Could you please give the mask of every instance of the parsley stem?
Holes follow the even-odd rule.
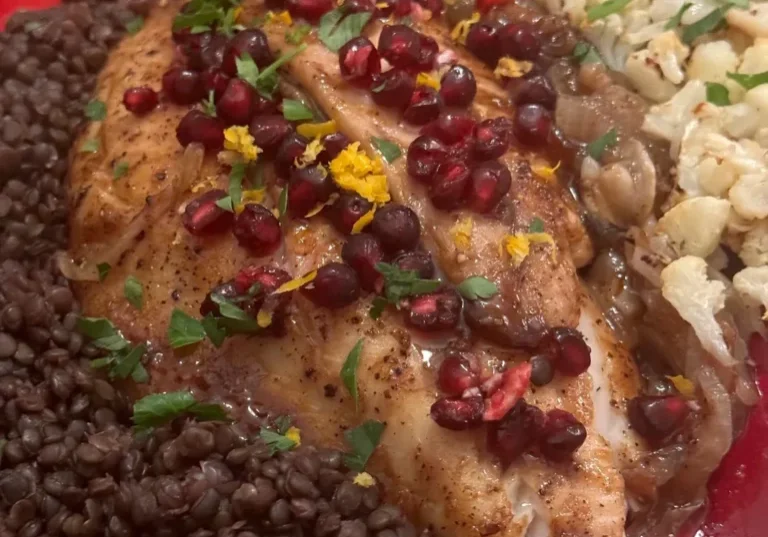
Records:
[[[274,73],[276,73],[277,69],[294,58],[297,55],[302,52],[307,48],[307,44],[305,43],[290,52],[280,56],[271,64],[259,73],[258,78],[265,79],[269,78]]]

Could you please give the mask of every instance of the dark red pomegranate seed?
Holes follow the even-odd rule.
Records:
[[[474,119],[467,115],[453,112],[443,112],[433,121],[421,129],[421,134],[435,137],[447,144],[454,144],[472,136],[476,123]]]
[[[519,457],[537,440],[546,420],[542,411],[535,406],[527,404],[524,400],[520,400],[502,420],[488,423],[487,444],[489,451],[500,459],[503,465],[508,465],[513,462]]]
[[[439,94],[446,106],[457,107],[466,107],[471,103],[475,96],[477,89],[476,81],[474,75],[470,69],[462,65],[454,65],[444,73],[441,79]]]
[[[237,69],[236,60],[241,58],[244,54],[248,54],[260,69],[272,64],[274,60],[267,38],[264,32],[257,28],[248,28],[237,33],[231,40],[224,54],[221,66],[222,70],[228,75],[232,77],[237,76]]]
[[[457,431],[470,429],[479,427],[482,423],[483,404],[483,400],[480,394],[466,398],[443,398],[438,400],[431,406],[430,413],[430,417],[440,426],[444,428]]]
[[[375,18],[386,18],[393,14],[400,17],[410,14],[411,10],[411,0],[383,0],[380,2],[376,2],[376,10],[374,14]]]
[[[418,251],[407,251],[399,254],[392,260],[392,264],[396,266],[401,270],[408,271],[414,271],[418,273],[419,278],[424,279],[431,279],[435,273],[435,265],[429,253]]]
[[[477,359],[467,353],[452,351],[444,359],[440,365],[437,376],[437,387],[444,393],[451,396],[458,396],[464,393],[467,389],[478,386],[480,382]]]
[[[442,105],[438,92],[432,88],[427,86],[418,86],[412,94],[408,105],[404,111],[403,116],[406,121],[415,125],[423,125],[437,118]]]
[[[209,116],[200,110],[192,109],[182,119],[177,127],[176,133],[178,141],[182,146],[186,146],[191,143],[201,143],[208,151],[217,151],[223,148],[224,137],[223,132],[226,126],[222,120],[216,117]]]
[[[512,23],[501,27],[498,31],[498,41],[501,48],[502,56],[508,56],[518,60],[535,61],[539,55],[541,48],[541,43],[532,26],[524,23]]]
[[[330,309],[338,309],[354,303],[360,297],[360,284],[357,276],[353,268],[343,263],[334,262],[325,265],[318,270],[316,278],[309,284],[302,288],[303,293],[316,305]]]
[[[417,4],[418,4],[425,9],[430,11],[433,18],[437,18],[442,12],[444,8],[443,0],[415,0]]]
[[[334,190],[334,184],[330,175],[323,168],[316,166],[309,166],[304,168],[292,170],[288,187],[288,210],[295,217],[304,217],[318,205],[327,201]]]
[[[197,71],[203,70],[205,66],[202,59],[202,51],[204,47],[211,43],[213,32],[208,31],[189,35],[180,41],[179,48],[186,61],[186,65],[189,69]]]
[[[281,240],[281,230],[279,221],[272,212],[262,205],[254,204],[246,204],[243,211],[236,217],[233,231],[238,243],[249,250],[255,256],[265,256],[271,254],[279,247]]]
[[[178,68],[174,68],[166,72],[162,78],[162,85],[163,91],[168,97],[173,102],[180,105],[188,105],[198,103],[205,95],[205,90],[200,73],[190,70]]]
[[[267,98],[262,95],[258,92],[254,92],[253,113],[255,115],[263,115],[280,113],[279,104],[276,100]]]
[[[549,110],[554,110],[556,103],[557,95],[548,78],[543,75],[535,75],[525,79],[520,79],[519,83],[513,86],[511,92],[514,101],[518,106],[528,104],[537,104],[543,106]]]
[[[556,370],[562,374],[569,376],[577,376],[587,371],[591,363],[591,352],[581,333],[575,329],[560,327],[552,330],[543,338],[540,347],[552,362]]]
[[[372,0],[344,0],[342,7],[345,13],[357,13],[368,12],[373,13],[376,9],[375,2]]]
[[[331,220],[337,230],[346,235],[350,234],[355,223],[365,214],[370,211],[372,207],[372,203],[355,193],[343,193],[340,197],[334,204],[330,213]]]
[[[464,162],[456,160],[448,160],[439,165],[434,176],[429,189],[429,197],[435,207],[442,210],[451,210],[460,206],[465,199],[467,188],[470,182],[470,177],[471,171],[468,165]]]
[[[230,80],[228,76],[218,69],[210,69],[202,73],[202,81],[206,94],[210,94],[210,90],[214,92],[214,100],[218,101],[226,90]]]
[[[294,161],[302,156],[308,144],[308,140],[297,133],[293,132],[284,138],[276,153],[275,160],[275,170],[278,177],[287,180],[290,176],[291,170],[295,168]]]
[[[245,295],[250,292],[254,284],[259,284],[259,291],[263,293],[272,293],[283,284],[291,280],[291,276],[284,270],[274,266],[268,265],[254,265],[243,268],[235,275],[234,283],[235,292],[239,295]]]
[[[262,115],[253,118],[250,123],[249,132],[254,137],[254,144],[263,150],[264,154],[268,156],[273,156],[277,151],[285,138],[292,133],[294,129],[292,124],[281,115]]]
[[[488,13],[493,7],[498,6],[502,6],[508,3],[510,0],[476,0],[476,6],[478,11],[482,14]]]
[[[212,68],[218,69],[221,66],[225,51],[230,40],[222,34],[210,32],[206,32],[201,34],[194,34],[198,39],[186,39],[180,48],[186,59],[186,63],[188,67],[194,70],[200,71]]]
[[[510,368],[500,374],[500,381],[497,388],[490,394],[486,401],[485,410],[483,417],[484,421],[496,421],[502,419],[515,405],[523,396],[527,390],[530,384],[531,368],[531,364],[526,362]]]
[[[511,138],[512,122],[506,118],[499,117],[482,121],[475,129],[472,148],[472,153],[475,160],[482,161],[495,159],[500,157],[507,152],[510,146]]]
[[[390,203],[375,212],[371,227],[371,231],[380,241],[385,251],[393,253],[402,250],[412,250],[418,245],[421,228],[418,217],[414,211],[405,206],[394,203]]]
[[[238,78],[231,78],[226,89],[216,105],[217,116],[230,125],[248,125],[253,114],[253,102],[255,95],[255,91],[251,85],[243,80]]]
[[[350,40],[344,45],[339,50],[338,54],[340,71],[343,79],[350,83],[363,87],[369,87],[373,76],[381,72],[381,63],[378,52],[372,42],[365,37],[359,36]]]
[[[322,142],[324,147],[323,151],[317,156],[317,161],[321,163],[326,164],[338,156],[339,153],[348,146],[350,142],[347,136],[340,132],[336,132],[327,135],[322,138]]]
[[[461,315],[462,301],[460,296],[454,288],[443,288],[435,292],[410,298],[404,308],[406,325],[427,332],[443,331],[452,329],[458,324]]]
[[[547,412],[545,422],[539,437],[539,449],[546,458],[556,461],[561,461],[569,459],[575,451],[579,449],[586,439],[586,430],[583,424],[576,419],[571,413],[560,409],[554,409]]]
[[[541,105],[533,104],[527,104],[516,108],[515,112],[513,132],[516,138],[524,144],[531,146],[542,146],[546,144],[552,125],[552,120],[550,112]]]
[[[439,51],[439,47],[434,38],[419,33],[420,39],[420,47],[415,70],[423,72],[428,72],[433,70],[435,66],[435,60]]]
[[[420,136],[411,143],[408,149],[407,156],[407,169],[410,176],[419,181],[426,184],[431,183],[438,166],[448,158],[449,154],[449,150],[439,139],[429,136]]]
[[[420,67],[422,36],[415,30],[407,26],[400,24],[394,25],[385,25],[381,32],[378,45],[379,53],[386,60],[394,67],[405,69],[416,70]]]
[[[628,416],[631,425],[640,435],[649,440],[661,440],[680,429],[690,412],[690,408],[685,400],[677,395],[669,395],[665,396],[638,396],[630,401],[628,407]]]
[[[124,94],[123,103],[127,110],[137,115],[145,114],[156,108],[158,101],[158,94],[152,88],[145,86],[128,88]]]
[[[509,191],[511,184],[511,175],[506,165],[496,161],[489,161],[477,165],[472,169],[467,194],[467,204],[474,211],[480,213],[490,212]]]
[[[544,355],[536,355],[530,358],[531,370],[531,382],[537,386],[543,386],[551,382],[554,378],[555,370],[550,359]]]
[[[501,56],[501,52],[499,44],[497,27],[488,22],[480,22],[473,25],[467,35],[466,42],[466,47],[475,55],[490,66],[495,66]]]
[[[404,70],[395,68],[374,77],[371,87],[371,92],[373,100],[380,106],[390,107],[400,109],[404,109],[410,102],[411,97],[416,87],[414,75]]]
[[[237,297],[238,293],[235,288],[234,284],[230,281],[215,287],[208,293],[199,308],[200,314],[204,317],[210,314],[216,316],[220,315],[220,306],[212,300],[212,295],[218,295],[228,299],[232,299]]]
[[[232,225],[234,215],[216,205],[216,201],[223,198],[227,195],[224,190],[216,189],[204,193],[187,204],[182,218],[182,222],[185,228],[193,235],[199,235],[224,231]]]
[[[335,2],[332,0],[285,0],[286,7],[293,18],[305,19],[310,22],[315,22],[326,13],[335,7]]]
[[[376,269],[376,264],[384,260],[384,255],[380,243],[377,238],[368,233],[362,233],[349,236],[342,249],[342,260],[349,265],[356,271],[361,284],[362,288],[368,291],[380,291],[383,285],[383,280],[381,275]]]

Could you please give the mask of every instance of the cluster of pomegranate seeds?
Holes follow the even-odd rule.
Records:
[[[222,149],[224,140],[224,136],[223,132],[226,126],[220,118],[210,116],[197,109],[191,109],[182,119],[177,127],[176,133],[178,141],[182,146],[186,146],[191,143],[201,143],[208,151],[218,151]]]
[[[632,399],[628,406],[628,416],[632,427],[643,437],[652,441],[660,441],[678,431],[682,426],[690,413],[690,409],[685,399],[678,395],[652,396],[644,395]]]
[[[147,113],[154,109],[158,103],[158,94],[151,88],[147,86],[128,88],[123,95],[123,103],[126,109],[136,115],[142,115]]]
[[[343,247],[341,255],[344,262],[351,266],[356,272],[359,278],[362,288],[372,292],[381,290],[382,286],[382,276],[376,268],[377,263],[384,261],[384,255],[383,250],[379,241],[376,237],[368,233],[362,233],[348,237]]]
[[[295,168],[295,163],[303,154],[310,141],[296,132],[292,132],[283,138],[283,140],[276,152],[274,162],[275,169],[277,176],[286,179],[290,177],[291,170]]]
[[[322,168],[315,166],[309,166],[304,168],[292,169],[288,186],[288,211],[295,217],[302,218],[318,205],[327,201],[336,188],[329,174]]]
[[[562,327],[551,330],[542,340],[539,346],[541,351],[540,355],[550,360],[554,368],[560,373],[567,376],[577,376],[587,371],[591,363],[591,351],[582,334],[578,331],[571,328]]]
[[[315,279],[308,285],[302,288],[302,292],[314,303],[319,306],[330,309],[338,309],[354,303],[359,297],[361,292],[360,283],[355,270],[345,263],[331,262],[318,269]]]
[[[343,79],[350,83],[367,88],[371,83],[373,77],[381,72],[381,62],[376,48],[370,40],[362,36],[358,36],[348,41],[339,51],[339,60],[340,72]]]
[[[406,165],[409,175],[418,181],[429,184],[439,165],[448,158],[449,150],[447,146],[439,140],[431,136],[426,136],[422,135],[415,139],[410,145],[407,152],[407,160]]]
[[[418,86],[413,92],[403,113],[403,118],[408,122],[415,125],[423,125],[436,119],[440,113],[442,106],[442,102],[438,92],[434,88],[427,86]]]
[[[524,23],[510,23],[503,26],[498,30],[497,35],[498,42],[502,56],[507,56],[518,60],[531,61],[536,60],[540,53],[541,49],[541,45],[539,37],[537,36],[533,27]]]
[[[509,368],[501,373],[497,373],[483,383],[484,390],[489,394],[483,416],[484,421],[497,421],[503,418],[525,394],[530,384],[531,368],[530,363],[525,363]]]
[[[281,240],[281,230],[279,221],[272,212],[262,205],[250,203],[245,205],[243,210],[235,219],[233,231],[238,243],[250,251],[254,256],[265,256],[271,254],[279,247]]]
[[[371,94],[375,103],[381,106],[399,109],[401,110],[407,107],[416,88],[416,79],[412,74],[402,69],[394,68],[386,72],[374,77],[371,86]]]
[[[182,222],[185,228],[192,234],[197,236],[225,231],[231,227],[235,216],[230,212],[226,211],[218,206],[216,202],[227,195],[225,191],[218,189],[214,189],[206,192],[188,203],[185,208],[182,218]]]
[[[431,186],[428,193],[433,205],[437,208],[443,210],[450,210],[458,208],[462,202],[470,180],[470,176],[472,172],[468,164],[460,160],[451,159],[446,161],[439,165],[433,177]]]
[[[487,430],[487,450],[499,458],[504,466],[512,463],[533,446],[543,427],[546,419],[543,412],[537,407],[520,400],[506,416],[501,420],[489,423]]]

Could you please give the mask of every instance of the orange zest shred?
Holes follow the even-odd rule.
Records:
[[[271,311],[263,310],[263,309],[258,311],[256,320],[258,327],[265,328],[269,327],[272,323],[273,315]]]
[[[667,376],[667,379],[673,384],[680,394],[688,398],[693,397],[695,390],[694,384],[688,379],[682,375],[677,375],[675,376]]]
[[[243,211],[246,204],[251,203],[262,203],[265,197],[265,191],[264,187],[259,189],[252,189],[246,190],[242,192],[241,202],[235,206],[235,211],[238,215]]]
[[[557,170],[562,166],[559,160],[558,162],[553,168],[545,164],[537,164],[532,167],[532,172],[539,177],[548,181],[551,181],[555,179]]]
[[[284,436],[291,440],[295,443],[295,447],[301,446],[301,438],[300,429],[292,425],[286,432]]]
[[[451,38],[455,41],[465,45],[467,36],[472,26],[481,20],[479,12],[474,12],[470,18],[459,21],[454,27],[451,32]]]
[[[313,138],[320,137],[337,132],[337,128],[335,120],[331,120],[323,123],[306,123],[299,125],[296,129],[297,133],[307,138]]]
[[[454,243],[459,250],[467,250],[470,248],[473,228],[473,219],[470,217],[466,217],[459,220],[451,227],[450,232]]]
[[[294,291],[306,285],[315,279],[317,275],[317,270],[314,270],[301,277],[293,279],[281,285],[275,292],[275,294],[280,294],[288,292]]]
[[[361,233],[364,228],[372,222],[376,209],[375,205],[367,212],[360,217],[353,225],[351,232],[352,235]]]
[[[282,23],[289,26],[293,24],[293,22],[290,13],[287,11],[283,11],[276,13],[272,11],[268,11],[265,20],[265,24],[276,23]]]
[[[416,86],[425,86],[430,87],[436,90],[440,90],[440,83],[438,79],[432,74],[427,72],[421,72],[417,75],[416,82]]]
[[[373,476],[366,472],[360,472],[353,478],[353,483],[364,488],[368,488],[375,485],[376,481]]]
[[[383,172],[383,166],[380,157],[371,158],[359,148],[360,142],[355,142],[350,144],[331,161],[329,166],[334,180],[339,187],[345,190],[353,191],[373,203],[387,203],[391,198],[388,189],[387,179]]]
[[[302,169],[313,163],[317,158],[317,157],[325,148],[319,136],[313,139],[307,146],[301,156],[294,159],[294,164],[297,168]]]
[[[548,244],[552,246],[552,250],[551,254],[554,261],[556,254],[556,245],[550,233],[540,232],[538,233],[518,233],[511,235],[506,235],[502,240],[500,247],[501,255],[505,250],[515,266],[519,266],[530,253],[531,244]]]
[[[248,127],[244,126],[233,126],[224,130],[224,148],[228,150],[236,152],[240,154],[246,162],[251,162],[256,161],[259,153],[261,153],[261,149],[256,145],[253,137],[248,131]]]
[[[305,215],[305,218],[310,218],[320,213],[326,206],[330,206],[337,200],[339,196],[337,193],[332,193],[328,200],[322,203],[319,203],[311,210]]]
[[[530,72],[533,67],[533,63],[526,61],[519,61],[509,57],[502,57],[498,62],[493,74],[498,80],[504,77],[513,78],[519,78]]]

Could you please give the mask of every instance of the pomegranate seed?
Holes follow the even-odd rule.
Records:
[[[162,85],[163,91],[175,104],[184,105],[194,104],[201,100],[205,95],[205,89],[203,85],[200,73],[185,69],[175,68],[166,72],[162,78]]]
[[[379,54],[393,66],[398,68],[414,70],[418,69],[421,59],[421,47],[422,37],[418,32],[407,26],[400,24],[394,25],[385,25],[381,32],[378,45]]]
[[[466,47],[475,55],[490,66],[495,66],[501,56],[497,28],[488,22],[480,22],[473,25],[467,35],[466,42]]]
[[[477,86],[475,78],[471,70],[463,65],[454,65],[442,76],[439,93],[446,106],[459,107],[466,107],[471,103],[475,96],[477,90]]]
[[[435,67],[435,61],[440,48],[437,43],[433,38],[423,34],[419,34],[420,39],[419,52],[415,69],[421,72],[425,72],[432,71]]]
[[[541,48],[541,44],[539,39],[530,25],[523,23],[516,24],[512,23],[501,27],[497,33],[502,55],[511,57],[520,60],[535,61],[539,55]]]
[[[482,423],[483,404],[483,400],[480,394],[463,399],[442,398],[435,402],[431,407],[430,412],[430,416],[435,423],[444,428],[457,431],[470,429],[479,427]]]
[[[439,166],[433,178],[429,191],[429,197],[435,207],[442,210],[451,210],[459,207],[464,199],[468,184],[470,183],[470,176],[471,172],[469,167],[466,163],[456,160],[448,160]]]
[[[508,369],[500,374],[500,383],[497,389],[494,390],[486,400],[486,407],[483,416],[484,421],[497,421],[503,418],[515,405],[520,400],[527,390],[530,384],[531,368],[531,363],[524,363]]]
[[[675,395],[667,396],[638,396],[630,401],[628,407],[628,415],[630,423],[635,430],[646,439],[659,441],[677,431],[683,424],[691,411],[683,397]]]
[[[378,52],[372,42],[363,36],[359,36],[352,39],[342,46],[338,54],[340,71],[343,79],[350,83],[365,87],[369,85],[373,76],[381,72],[381,63]]]
[[[508,465],[513,462],[525,452],[536,440],[544,425],[546,419],[542,411],[536,407],[528,404],[522,398],[502,420],[488,423],[487,444],[488,450],[500,459],[503,465]]]
[[[376,10],[374,14],[375,18],[386,18],[393,14],[399,17],[405,16],[409,14],[411,10],[411,0],[384,0],[380,2],[376,2]]]
[[[334,190],[334,185],[330,176],[323,168],[316,166],[292,170],[288,187],[288,208],[291,214],[296,217],[303,217],[319,204],[326,202]]]
[[[273,213],[263,206],[256,204],[246,204],[243,211],[236,218],[234,228],[234,234],[240,245],[248,249],[254,256],[265,256],[274,252],[280,244],[281,237],[280,223]]]
[[[286,0],[286,7],[293,18],[303,18],[310,22],[315,22],[323,15],[335,7],[335,2],[332,0]]]
[[[539,449],[546,458],[556,461],[568,460],[574,452],[579,449],[586,439],[586,430],[583,424],[576,419],[571,413],[560,409],[554,409],[547,412],[545,422],[539,437]]]
[[[438,17],[442,12],[444,8],[443,0],[415,0],[417,4],[421,6],[425,9],[430,11],[433,17]]]
[[[345,13],[355,13],[368,12],[372,13],[377,9],[373,0],[345,0],[342,5],[342,9],[343,9]]]
[[[355,235],[351,235],[347,240],[342,249],[342,260],[349,265],[356,271],[361,284],[362,288],[368,291],[377,291],[381,290],[383,283],[382,275],[376,270],[376,264],[384,260],[384,255],[379,241],[373,235],[365,233]]]
[[[538,104],[550,110],[554,110],[556,103],[557,94],[547,77],[543,75],[535,75],[525,79],[521,79],[519,83],[514,87],[512,93],[515,104],[519,106],[526,104]]]
[[[297,133],[293,132],[284,138],[276,153],[275,160],[275,170],[278,177],[285,179],[289,178],[291,170],[295,168],[295,160],[302,156],[308,144],[308,140]]]
[[[324,150],[318,155],[317,160],[318,162],[326,164],[338,156],[339,153],[348,146],[350,142],[346,135],[340,132],[336,132],[325,136],[322,139]]]
[[[215,287],[208,293],[201,304],[199,309],[201,316],[205,317],[210,314],[216,316],[220,315],[220,306],[212,300],[212,295],[218,295],[230,299],[235,298],[239,295],[231,281]]]
[[[549,357],[557,371],[568,376],[577,376],[587,371],[591,363],[591,352],[581,333],[575,329],[561,327],[553,330],[543,339],[540,345],[544,350],[545,354]]]
[[[506,165],[496,161],[492,161],[479,164],[472,170],[468,188],[468,206],[474,211],[480,213],[490,212],[509,191],[511,184],[511,175]]]
[[[441,107],[441,103],[439,95],[433,88],[425,86],[418,86],[412,94],[408,105],[404,111],[403,116],[406,121],[415,125],[423,125],[437,118],[440,112]]]
[[[128,88],[124,93],[123,102],[126,109],[134,114],[139,115],[145,114],[154,109],[158,102],[158,94],[152,89],[146,86]]]
[[[544,355],[535,355],[530,359],[531,369],[531,382],[537,386],[543,386],[550,383],[553,380],[555,372],[554,366],[548,357]]]
[[[390,203],[375,212],[371,226],[371,230],[381,243],[386,252],[396,252],[400,250],[412,250],[418,245],[421,228],[418,217],[414,211],[405,206],[394,203]]]
[[[330,309],[338,309],[354,303],[360,297],[360,284],[354,269],[343,263],[334,262],[325,265],[318,270],[316,278],[308,285],[302,288],[303,293],[316,305]]]
[[[286,271],[276,267],[268,265],[259,266],[253,265],[244,268],[239,271],[235,277],[234,282],[234,286],[235,290],[238,295],[246,295],[251,289],[254,284],[259,284],[259,292],[264,293],[272,293],[283,284],[291,280],[291,276]]]
[[[418,251],[410,251],[401,253],[392,260],[392,264],[396,266],[401,270],[408,271],[414,271],[418,273],[419,278],[424,279],[429,279],[433,277],[435,272],[435,265],[429,253]]]
[[[478,365],[475,357],[464,353],[456,352],[451,352],[442,362],[438,370],[437,379],[437,385],[440,390],[448,395],[458,396],[464,393],[468,389],[480,385],[480,379],[477,373]]]
[[[255,91],[251,85],[243,80],[238,78],[231,78],[223,94],[216,104],[216,112],[219,117],[229,125],[247,125],[252,117],[253,102],[255,94]]]
[[[217,151],[222,149],[224,138],[223,132],[226,126],[222,120],[216,117],[209,116],[200,110],[192,109],[182,119],[177,127],[176,133],[178,141],[182,146],[186,146],[191,143],[201,143],[208,151]]]
[[[414,75],[403,70],[395,68],[381,74],[373,79],[371,87],[372,99],[380,106],[404,109],[410,102],[411,97],[416,87]]]
[[[444,112],[439,115],[437,119],[425,126],[421,130],[421,134],[433,136],[447,144],[455,144],[471,136],[475,128],[476,124],[475,120],[467,115],[451,112]]]
[[[202,81],[206,94],[210,93],[210,91],[214,91],[214,100],[218,101],[224,93],[231,79],[221,71],[217,69],[210,69],[202,73]]]
[[[222,34],[208,32],[199,34],[199,39],[187,39],[182,45],[181,49],[186,58],[188,68],[199,71],[211,68],[218,68],[221,66],[225,51],[229,42],[228,38]]]
[[[552,121],[551,114],[543,106],[536,104],[527,104],[516,108],[514,119],[514,127],[513,131],[516,138],[524,144],[532,146],[541,146],[546,144],[551,129]]]
[[[248,54],[260,69],[272,64],[274,60],[267,38],[264,32],[257,28],[248,28],[237,33],[231,40],[224,54],[221,66],[222,70],[228,75],[232,77],[237,76],[237,69],[236,60],[241,58],[244,54]]]
[[[254,137],[254,144],[262,149],[265,155],[273,156],[277,151],[285,138],[293,132],[293,125],[281,115],[263,115],[252,118],[249,128],[249,133]]]
[[[499,117],[482,121],[475,130],[472,148],[473,158],[479,161],[492,160],[500,157],[507,152],[510,146],[511,131],[513,123],[506,118]]]
[[[202,49],[211,42],[212,32],[202,32],[204,33],[191,34],[183,38],[179,43],[179,49],[184,57],[187,67],[192,70],[198,71],[204,69],[202,58]]]
[[[350,234],[355,223],[366,213],[371,210],[372,206],[371,202],[354,193],[343,193],[334,205],[330,214],[331,220],[335,227],[342,233],[346,235]]]
[[[410,298],[404,308],[405,314],[405,324],[414,328],[428,332],[442,331],[454,328],[458,323],[460,318],[462,305],[461,297],[455,289],[445,288],[435,292]]]
[[[408,148],[407,157],[407,169],[410,176],[423,183],[430,184],[439,164],[446,160],[449,155],[449,149],[439,140],[430,136],[420,136],[413,141]]]
[[[218,189],[206,192],[188,203],[185,208],[182,218],[182,222],[185,228],[193,235],[199,235],[224,231],[232,225],[233,219],[233,214],[223,209],[216,205],[216,201],[223,198],[227,195],[225,191]]]
[[[480,13],[484,14],[491,10],[494,6],[501,6],[507,4],[510,0],[476,0],[476,5],[477,9]]]
[[[270,99],[265,97],[258,92],[254,92],[253,113],[255,115],[264,115],[280,113],[279,104],[276,100]]]

